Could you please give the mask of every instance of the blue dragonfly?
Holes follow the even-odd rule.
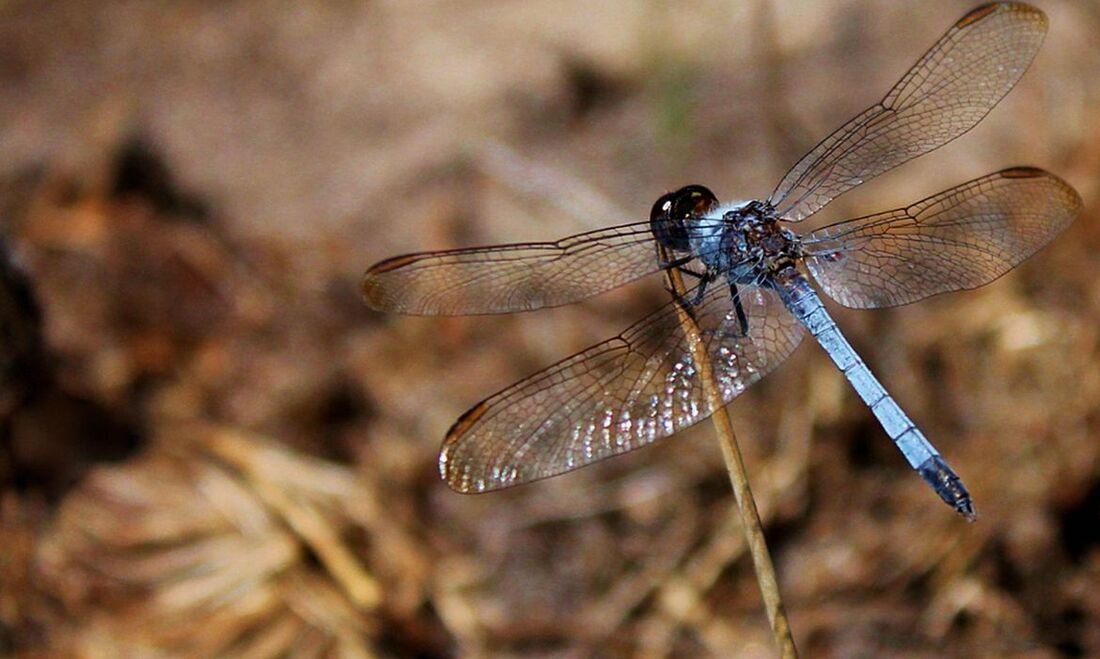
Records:
[[[484,492],[548,477],[644,446],[703,420],[714,412],[704,386],[715,386],[724,405],[787,358],[808,330],[835,363],[913,468],[947,504],[969,520],[976,518],[972,500],[960,478],[870,371],[833,321],[803,269],[837,302],[851,308],[879,308],[907,304],[936,294],[977,287],[998,278],[1050,241],[1079,214],[1081,198],[1065,181],[1037,168],[1015,167],[988,174],[902,208],[839,222],[802,235],[787,227],[810,217],[836,197],[878,175],[945,144],[973,128],[1017,83],[1038,51],[1048,26],[1044,13],[1028,4],[1001,2],[980,6],[959,19],[882,99],[833,132],[792,167],[767,199],[721,205],[706,186],[690,185],[658,198],[647,220],[579,234],[561,240],[410,254],[387,259],[368,268],[361,285],[368,305],[380,310],[423,315],[496,314],[564,305],[604,292],[652,273],[673,269],[691,278],[692,288],[617,336],[563,360],[483,400],[459,418],[446,435],[438,462],[443,480],[460,492]],[[714,382],[705,384],[690,341],[702,340]],[[682,311],[693,318],[700,332],[690,338],[680,319]]]

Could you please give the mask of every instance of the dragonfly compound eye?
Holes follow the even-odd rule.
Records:
[[[709,189],[701,185],[689,185],[659,198],[651,210],[650,227],[656,239],[663,245],[671,249],[685,251],[690,249],[689,230],[690,220],[704,216],[718,206],[717,198]]]

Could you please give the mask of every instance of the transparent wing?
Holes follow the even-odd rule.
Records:
[[[592,347],[511,386],[475,406],[456,422],[444,441],[440,456],[440,473],[452,488],[465,492],[483,492],[555,475],[644,446],[712,415],[674,301],[612,339]],[[802,327],[772,291],[757,287],[742,288],[738,294],[750,328],[744,337],[727,286],[715,282],[699,305],[693,308],[723,401],[730,401],[785,359],[801,341]]]
[[[874,308],[904,304],[940,293],[976,287],[998,278],[1046,244],[1078,215],[1082,202],[1076,191],[1061,179],[1040,169],[1020,167],[1001,171],[963,184],[904,208],[841,222],[822,228],[803,239],[807,268],[831,297],[847,307]]]
[[[650,222],[640,222],[587,232],[552,242],[523,243],[410,254],[390,258],[369,267],[361,282],[361,290],[368,304],[378,310],[418,315],[469,315],[517,312],[569,304],[610,290],[662,269]],[[709,232],[718,219],[696,218],[686,229],[691,232]]]
[[[1024,4],[995,2],[975,9],[958,21],[879,102],[838,129],[807,154],[786,174],[769,199],[784,219],[797,222],[813,214],[842,193],[882,173],[945,144],[972,128],[1007,94],[1025,72],[1039,48],[1048,24],[1042,11]]]
[[[572,236],[559,241],[504,245],[413,254],[391,258],[374,265],[364,274],[361,289],[369,305],[376,309],[418,315],[460,315],[515,312],[566,304],[598,294],[659,270],[656,250],[648,221],[608,228]]]

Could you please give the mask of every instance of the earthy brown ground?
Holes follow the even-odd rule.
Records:
[[[0,273],[0,652],[34,656],[772,656],[773,650],[719,452],[707,423],[651,448],[549,481],[475,498],[454,494],[435,475],[438,442],[455,417],[486,394],[623,328],[664,297],[658,278],[573,307],[499,318],[402,318],[370,312],[357,297],[357,279],[369,263],[403,251],[547,238],[644,217],[656,195],[690,181],[707,183],[725,198],[765,195],[791,163],[825,133],[873,101],[972,3],[955,0],[904,3],[830,2],[436,1],[261,3],[0,0],[0,219],[6,248]],[[932,498],[820,350],[808,341],[787,363],[732,406],[799,647],[805,656],[1099,656],[1100,641],[1100,2],[1047,0],[1052,32],[1029,74],[983,125],[954,144],[844,196],[811,223],[896,206],[1010,164],[1040,165],[1067,178],[1085,198],[1085,212],[1065,234],[1015,272],[990,286],[891,310],[857,313],[833,307],[850,339],[970,485],[982,518],[970,526]]]

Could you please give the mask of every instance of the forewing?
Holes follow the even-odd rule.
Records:
[[[1047,28],[1047,17],[1035,7],[1014,3],[993,3],[976,8],[957,22],[890,91],[881,102],[867,109],[822,141],[787,173],[769,199],[784,220],[799,221],[813,214],[840,194],[909,160],[940,147],[972,128],[1007,94],[1025,72],[1039,48]]]
[[[1046,244],[1078,215],[1082,201],[1074,189],[1056,176],[1035,168],[1014,168],[997,172],[961,185],[904,208],[833,224],[814,232],[803,240],[807,267],[826,292],[845,307],[872,308],[901,305],[936,294],[981,286],[999,277]]]
[[[458,420],[445,438],[440,455],[440,473],[452,488],[464,492],[483,492],[551,476],[643,446],[693,424],[712,414],[687,338],[679,320],[677,302],[672,302],[612,339],[592,347],[511,386],[475,406]],[[742,288],[739,295],[750,328],[744,337],[726,285],[715,282],[699,305],[693,307],[722,401],[727,403],[785,359],[801,340],[802,328],[772,291],[754,287]]]
[[[577,235],[554,242],[527,243],[410,254],[387,259],[369,268],[361,281],[361,289],[369,305],[380,310],[420,315],[459,315],[515,312],[567,304],[601,293],[658,270],[659,266],[649,222],[618,226]]]

